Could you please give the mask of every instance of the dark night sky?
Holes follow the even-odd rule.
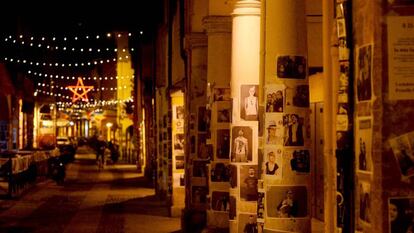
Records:
[[[15,0],[8,3],[3,1],[0,16],[2,32],[33,33],[71,33],[105,32],[117,30],[133,31],[146,30],[153,28],[155,24],[162,14],[161,0],[121,1],[111,1],[105,0],[99,1],[75,0],[37,1],[31,1]]]

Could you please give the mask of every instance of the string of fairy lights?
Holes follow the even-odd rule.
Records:
[[[84,76],[78,77],[66,75],[62,75],[46,73],[32,71],[30,70],[26,72],[29,75],[41,78],[43,77],[48,78],[65,80],[74,80],[78,78],[82,78],[84,80],[98,80],[100,81],[105,80],[132,79],[134,78],[134,75],[130,76]]]
[[[92,91],[114,91],[121,90],[129,88],[127,85],[123,85],[125,86],[113,87],[108,87],[92,88]],[[47,87],[52,89],[65,90],[70,90],[66,87],[62,86],[56,84],[52,85],[45,83],[37,83],[37,85],[39,88],[42,87]]]
[[[108,59],[103,59],[86,62],[65,63],[54,62],[36,61],[32,61],[27,59],[17,58],[3,57],[4,61],[17,64],[26,64],[32,66],[54,67],[76,67],[93,66],[95,65],[107,63],[120,61],[125,60],[127,61],[130,57],[127,55],[123,56],[120,56],[116,58]]]
[[[120,100],[116,99],[108,100],[84,99],[80,102],[71,102],[72,96],[66,95],[61,91],[69,91],[68,86],[59,85],[53,82],[50,84],[44,82],[44,78],[56,80],[74,80],[78,79],[85,80],[121,80],[123,79],[130,80],[131,84],[119,86],[119,82],[116,87],[110,87],[100,86],[90,91],[119,91],[126,90],[131,87],[134,76],[83,76],[63,75],[68,67],[74,68],[91,67],[114,62],[130,61],[130,53],[135,51],[133,47],[125,48],[112,48],[107,46],[103,46],[99,48],[95,45],[103,44],[98,42],[117,37],[119,38],[123,37],[128,38],[132,37],[133,33],[107,33],[105,34],[86,35],[74,36],[45,36],[21,35],[15,36],[9,35],[3,38],[3,44],[14,50],[19,49],[17,55],[10,55],[4,52],[3,61],[27,69],[26,73],[28,77],[34,80],[37,84],[37,88],[34,93],[34,96],[42,95],[53,96],[65,101],[58,101],[57,104],[64,107],[88,107],[105,106],[129,102],[133,101],[132,97]],[[92,59],[88,61],[66,62],[62,62],[38,59],[34,58],[23,58],[23,49],[36,48],[60,53],[67,52],[79,52],[82,58],[87,57],[94,53],[102,54],[105,52],[116,52],[118,55],[111,58],[102,58]],[[52,71],[46,72],[36,71],[32,70],[40,68],[60,68],[61,74]],[[88,46],[80,44],[85,41]],[[142,35],[143,31],[139,31],[138,35]],[[42,53],[33,53],[37,56]]]

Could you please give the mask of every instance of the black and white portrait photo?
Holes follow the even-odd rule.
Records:
[[[194,160],[192,165],[193,171],[193,177],[207,177],[207,173],[208,169],[207,166],[207,162],[204,160],[199,161],[195,160]]]
[[[307,69],[307,65],[306,58],[302,56],[278,56],[277,59],[277,76],[278,78],[289,79],[305,79],[306,77]]]
[[[372,96],[372,45],[367,45],[361,47],[357,49],[356,70],[356,86],[357,100],[362,101],[371,100]]]
[[[237,166],[230,164],[229,167],[229,175],[230,181],[229,181],[231,189],[232,188],[236,188],[238,185],[238,171]]]
[[[230,202],[229,192],[213,191],[211,196],[212,196],[211,204],[211,208],[216,211],[229,211],[229,200]]]
[[[211,177],[211,181],[214,182],[229,182],[230,180],[231,171],[230,170],[230,165],[226,165],[225,163],[216,162],[218,163],[212,163],[211,166],[211,172],[210,170]]]
[[[283,116],[280,114],[266,114],[265,123],[265,140],[266,144],[271,145],[283,145],[284,137],[284,133]]]
[[[229,101],[224,101],[222,102],[218,102],[217,105],[217,123],[227,123],[231,122],[232,108],[232,103]]]
[[[309,173],[310,171],[310,157],[309,150],[293,150],[289,151],[291,153],[290,166],[291,170],[298,173]]]
[[[414,233],[414,196],[409,197],[400,197],[390,198],[388,204],[389,228],[389,233],[401,233],[399,232],[408,233]]]
[[[214,87],[213,90],[213,100],[216,101],[230,101],[231,99],[231,92],[230,88],[224,88]]]
[[[237,200],[235,196],[230,196],[230,200],[229,213],[229,220],[234,220],[236,217],[236,200]]]
[[[264,158],[262,169],[263,172],[266,177],[274,179],[282,179],[283,160],[283,156],[282,147],[279,147],[274,146],[270,147],[266,147],[264,150],[265,153]]]
[[[257,165],[242,165],[240,168],[240,199],[246,201],[257,201],[258,186],[258,182]]]
[[[252,160],[252,128],[247,126],[233,126],[232,129],[232,138],[231,157],[231,161],[234,162],[251,162]]]
[[[193,204],[199,205],[200,204],[206,204],[207,202],[208,188],[204,186],[192,186],[192,198]]]
[[[268,112],[283,112],[284,108],[284,86],[282,85],[267,85],[266,88],[266,94],[265,92],[266,98],[266,106],[265,111]]]
[[[285,114],[283,117],[283,122],[285,129],[284,138],[285,136],[284,145],[287,146],[304,146],[304,129],[305,131],[304,122],[304,118],[298,116],[300,115],[296,114]]]
[[[413,152],[412,145],[409,141],[414,142],[413,134],[412,132],[410,133],[401,135],[397,137],[390,139],[389,142],[392,148],[393,153],[400,171],[402,176],[409,177],[414,176],[414,156]]]
[[[179,170],[184,169],[184,163],[185,165],[184,157],[185,159],[184,154],[178,154],[180,155],[176,155],[175,158],[175,169]]]
[[[184,134],[175,134],[174,137],[174,150],[183,150],[184,148]]]
[[[306,107],[306,108],[310,106],[309,87],[308,85],[297,85],[295,86],[287,87],[285,91],[286,93],[286,106],[289,107]]]
[[[258,228],[256,216],[257,215],[244,213],[238,215],[238,231],[236,232],[245,233],[259,233]]]
[[[266,211],[268,217],[279,218],[296,218],[305,217],[308,215],[307,196],[307,190],[306,186],[285,186],[273,185],[268,187],[266,194]]]
[[[230,150],[230,130],[228,129],[221,129],[217,130],[217,140],[216,155],[217,159],[227,159],[229,158]]]
[[[259,86],[257,85],[242,85],[240,91],[241,95],[240,100],[241,105],[240,108],[240,115],[241,119],[243,119],[247,121],[257,121],[258,119],[259,107],[258,98],[259,94],[258,92]]]
[[[210,127],[211,114],[211,110],[206,109],[205,106],[198,108],[198,130],[201,132],[206,132]]]
[[[361,182],[359,185],[359,218],[363,221],[367,223],[370,223],[371,221],[371,201],[370,188],[370,184],[367,182]]]

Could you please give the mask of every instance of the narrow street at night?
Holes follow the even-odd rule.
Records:
[[[96,232],[120,233],[127,232],[152,232],[156,233],[179,232],[180,218],[168,218],[168,207],[157,198],[151,185],[143,176],[138,173],[135,165],[117,164],[113,165],[109,164],[100,172],[95,162],[95,155],[91,151],[78,149],[78,153],[74,162],[67,165],[67,175],[63,185],[58,185],[52,180],[46,180],[27,190],[17,198],[0,200],[0,232],[20,233],[39,232],[91,233]]]

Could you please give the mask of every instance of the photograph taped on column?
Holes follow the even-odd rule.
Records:
[[[355,142],[356,163],[357,171],[362,173],[366,173],[373,174],[372,149],[372,143],[373,131],[372,127],[373,125],[372,118],[357,118],[356,123]]]
[[[373,58],[373,44],[368,44],[358,47],[356,50],[355,78],[356,90],[357,101],[370,101],[372,98],[373,89],[372,88]]]
[[[264,128],[265,126],[265,141],[266,145],[283,145],[284,131],[283,118],[283,114],[279,113],[266,113]]]
[[[257,171],[258,166],[256,165],[241,165],[240,168],[240,200],[247,201],[252,201],[256,202],[257,201],[258,189],[258,175]]]
[[[264,160],[262,164],[259,165],[262,167],[263,175],[268,179],[275,179],[280,180],[282,179],[283,171],[283,147],[281,146],[265,146],[264,151]]]
[[[306,79],[307,73],[307,60],[305,56],[289,55],[284,55],[282,56],[277,56],[276,63],[276,73],[278,78],[285,79]]]
[[[213,191],[211,195],[211,209],[215,211],[226,212],[228,212],[230,204],[229,205],[230,199],[229,192],[215,191]]]
[[[306,149],[290,149],[285,151],[287,152],[285,153],[289,159],[288,161],[289,165],[290,171],[296,174],[309,174],[311,166],[310,165],[311,158],[310,157],[310,151]]]
[[[230,101],[218,101],[220,102],[216,102],[217,113],[216,116],[216,122],[219,124],[223,124],[228,125],[224,123],[229,123],[231,122],[232,108],[232,102]]]
[[[210,165],[210,176],[211,182],[229,182],[230,180],[231,172],[230,168],[231,169],[229,164],[221,162],[212,162]]]
[[[239,213],[238,216],[238,232],[249,233],[258,233],[257,218],[256,214],[250,213]]]
[[[388,211],[389,231],[390,233],[407,232],[413,232],[414,228],[414,222],[411,220],[414,219],[414,196],[406,196],[402,197],[395,197],[389,198],[388,205]]]
[[[213,100],[216,101],[230,101],[231,99],[231,89],[228,87],[214,87],[213,90]]]
[[[370,190],[371,192],[371,187],[370,183],[366,182],[360,182],[358,187],[359,195],[359,220],[360,220],[362,224],[369,225],[371,222],[371,195]]]
[[[219,129],[218,131],[217,129],[216,146],[216,159],[226,159],[226,161],[229,157],[230,151],[230,129]]]
[[[265,103],[266,107],[265,109],[266,113],[273,112],[283,112],[284,108],[285,98],[284,89],[285,91],[285,86],[283,85],[272,85],[270,84],[265,86]]]
[[[307,112],[297,112],[295,113],[288,113],[283,115],[284,135],[284,145],[287,146],[305,146],[305,140],[306,142],[308,138],[309,140],[310,132],[308,132],[309,122],[309,116],[305,113]]]
[[[258,121],[259,109],[259,103],[258,99],[259,93],[259,85],[251,84],[253,85],[241,85],[240,90],[240,118],[247,121]]]
[[[292,109],[292,107],[297,108],[309,108],[310,104],[310,102],[309,85],[290,85],[285,87],[285,105],[287,110]]]
[[[410,177],[414,176],[414,132],[411,132],[389,139],[389,143],[391,146],[395,160],[400,172],[403,177]]]
[[[272,185],[268,185],[266,192],[266,212],[268,218],[304,218],[308,217],[308,201],[307,186],[292,186]]]
[[[258,192],[257,209],[257,221],[260,222],[264,222],[265,214],[265,192]]]
[[[230,196],[230,201],[229,205],[230,203],[229,210],[229,220],[235,220],[237,216],[236,214],[237,210],[237,198],[235,196],[231,195]]]
[[[253,161],[253,152],[257,149],[253,142],[254,135],[257,135],[257,126],[254,133],[252,126],[233,126],[231,133],[232,138],[231,139],[232,144],[231,145],[231,162],[252,163]]]
[[[210,127],[211,114],[211,110],[208,109],[207,110],[205,106],[199,106],[198,109],[198,131],[201,132],[207,132],[207,131]]]

